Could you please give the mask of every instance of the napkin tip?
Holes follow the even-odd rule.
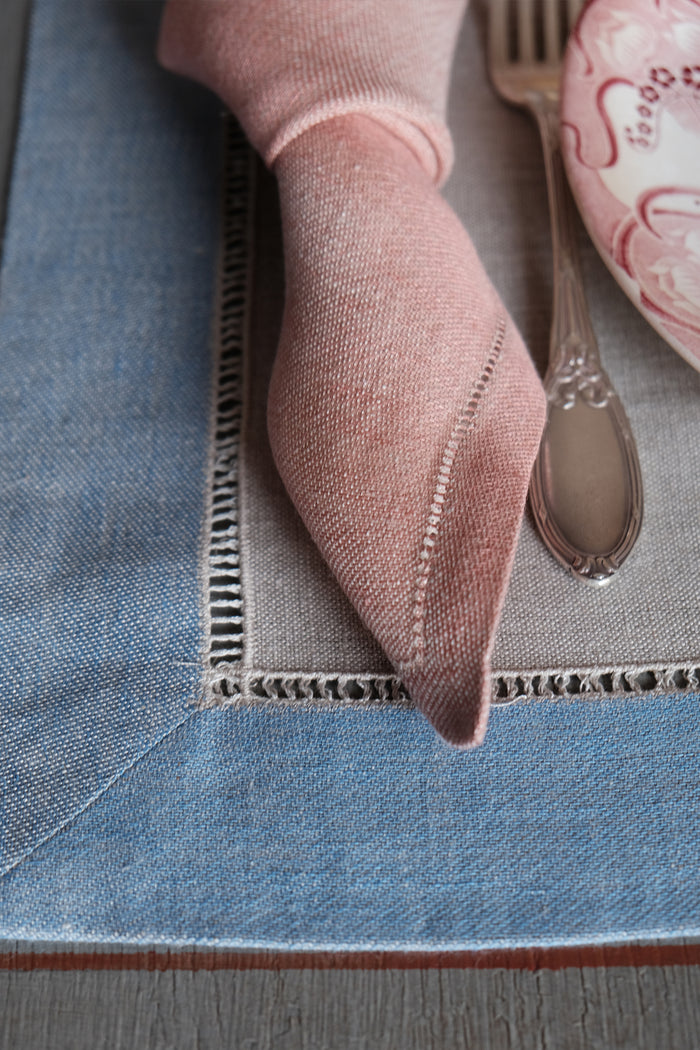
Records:
[[[487,671],[479,674],[472,672],[466,682],[461,675],[458,681],[447,683],[441,675],[441,682],[427,676],[404,675],[404,681],[413,700],[445,743],[456,750],[470,751],[480,746],[485,739],[489,716],[491,693],[491,676]]]

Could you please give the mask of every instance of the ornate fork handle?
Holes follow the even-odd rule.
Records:
[[[565,174],[559,135],[558,98],[543,93],[533,94],[531,107],[537,121],[543,145],[552,230],[554,287],[553,314],[550,341],[548,374],[545,382],[550,402],[565,407],[571,407],[578,395],[593,405],[603,407],[614,390],[601,364],[596,338],[591,323],[584,291],[577,241],[576,210]]]
[[[642,482],[636,447],[627,416],[607,374],[602,368],[585,298],[577,244],[577,224],[575,207],[565,174],[559,139],[558,95],[532,91],[526,100],[538,123],[544,152],[552,231],[554,278],[553,314],[548,367],[544,382],[548,400],[548,423],[533,474],[530,495],[531,508],[543,539],[555,557],[579,579],[597,584],[607,582],[622,564],[636,541],[642,522]]]

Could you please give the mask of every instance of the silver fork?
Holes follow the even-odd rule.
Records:
[[[530,506],[542,539],[555,558],[578,578],[595,585],[608,582],[627,557],[638,537],[643,515],[642,481],[636,446],[626,414],[607,374],[603,370],[587,307],[577,247],[577,220],[563,165],[559,137],[559,87],[561,58],[565,42],[583,6],[583,0],[489,0],[489,71],[495,89],[507,102],[530,110],[539,127],[544,153],[553,246],[554,293],[548,367],[544,381],[548,404],[548,421],[530,485]]]

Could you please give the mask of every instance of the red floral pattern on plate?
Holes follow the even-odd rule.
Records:
[[[589,0],[571,37],[563,65],[561,114],[563,152],[569,178],[587,227],[599,251],[624,290],[661,335],[696,368],[700,370],[700,0]]]

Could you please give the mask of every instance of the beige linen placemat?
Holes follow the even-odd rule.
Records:
[[[271,459],[265,428],[265,395],[281,317],[283,277],[274,181],[251,161],[234,128],[229,150],[221,292],[219,380],[216,407],[211,536],[207,538],[208,582],[205,613],[211,632],[205,703],[409,703],[400,683],[326,568],[286,496]],[[640,539],[626,566],[606,589],[588,588],[566,574],[545,551],[528,517],[524,524],[493,661],[495,698],[505,701],[523,697],[688,691],[700,687],[700,616],[698,612],[698,566],[700,562],[700,378],[644,321],[615,283],[585,236],[582,246],[588,296],[603,361],[625,405],[637,439],[645,489],[645,517]],[[501,103],[490,88],[485,70],[483,13],[475,7],[467,15],[457,52],[449,118],[456,149],[456,166],[444,193],[469,229],[483,261],[540,367],[545,365],[552,295],[550,235],[542,157],[537,133],[528,116]]]

